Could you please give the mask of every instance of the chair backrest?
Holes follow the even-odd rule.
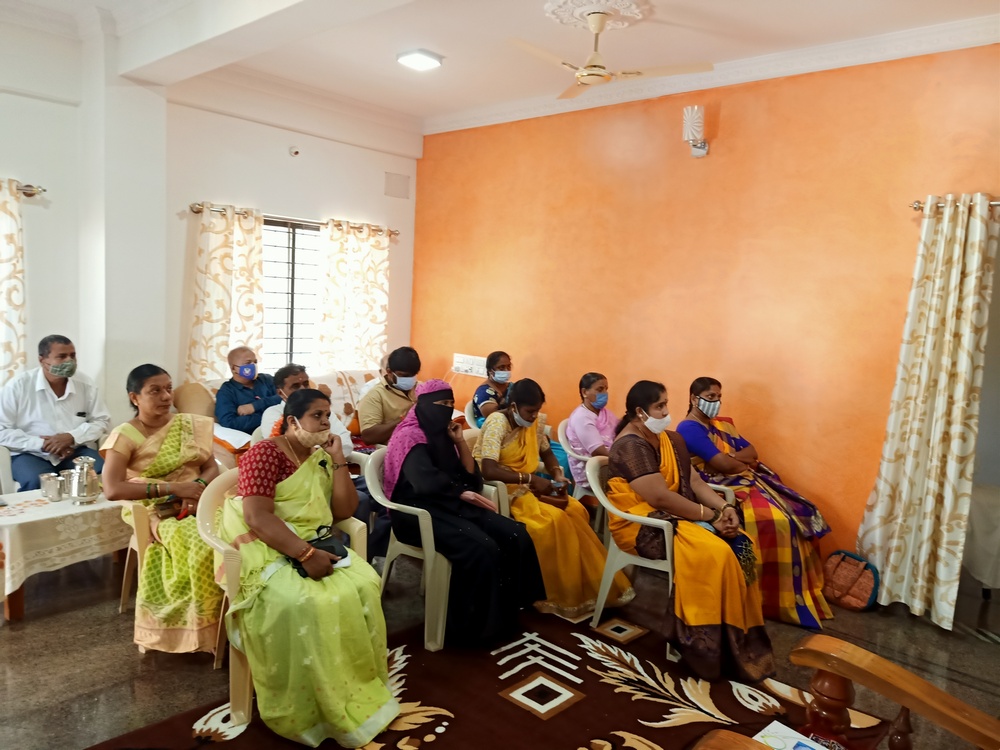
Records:
[[[17,488],[13,479],[11,467],[11,456],[9,451],[6,447],[0,446],[0,494],[8,494],[16,492]]]
[[[173,400],[178,412],[196,414],[215,419],[215,400],[207,387],[200,383],[186,383],[174,389]]]
[[[369,493],[380,504],[387,508],[392,509],[398,506],[391,502],[385,494],[383,486],[383,467],[387,448],[382,447],[370,455],[364,467],[364,472]]]
[[[226,589],[231,601],[239,586],[241,561],[240,552],[218,536],[217,516],[227,494],[238,482],[238,469],[234,468],[222,473],[211,482],[202,494],[198,502],[197,517],[198,530],[201,537],[207,544],[222,555],[226,578]]]
[[[477,428],[472,399],[466,403],[464,410],[468,428]]]
[[[586,462],[590,457],[582,454],[576,453],[572,448],[569,441],[567,433],[567,429],[569,420],[564,418],[559,424],[557,429],[558,441],[567,455],[580,461]]]
[[[250,446],[252,446],[264,439],[261,427],[257,427],[251,434]]]

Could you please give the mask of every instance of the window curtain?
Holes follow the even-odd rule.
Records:
[[[244,344],[257,352],[263,342],[263,251],[262,238],[263,218],[260,211],[223,206],[216,206],[204,201],[200,219],[193,283],[193,321],[187,357],[185,378],[187,382],[205,382],[216,379],[228,379],[231,374],[227,364],[227,355],[231,349]]]
[[[319,366],[318,373],[340,370],[376,368],[387,347],[387,319],[389,292],[389,234],[384,231],[373,232],[369,224],[353,229],[348,222],[328,221],[323,235],[321,277],[319,332],[316,360]]]
[[[903,602],[917,615],[929,614],[932,621],[950,631],[953,622],[971,494],[989,308],[1000,227],[1000,212],[990,206],[989,195],[927,197],[903,338],[879,471],[859,531],[857,549],[877,566],[881,576],[879,603]]]
[[[21,196],[17,189],[19,184],[15,179],[0,179],[0,293],[4,306],[0,336],[0,385],[6,383],[27,365],[25,285],[23,238],[20,210]]]

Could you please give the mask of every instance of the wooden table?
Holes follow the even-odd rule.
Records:
[[[109,502],[102,496],[90,505],[75,505],[69,500],[51,502],[43,498],[40,491],[1,495],[7,506],[0,506],[0,544],[5,558],[0,564],[0,598],[4,598],[4,615],[7,620],[21,620],[24,615],[23,584],[26,578],[37,573],[57,570],[69,565],[117,551],[128,546],[133,529],[121,519],[121,504]]]

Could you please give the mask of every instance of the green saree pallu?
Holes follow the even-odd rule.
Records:
[[[250,664],[260,717],[275,733],[313,747],[330,737],[344,747],[360,747],[368,743],[398,715],[399,705],[388,688],[386,629],[380,602],[380,582],[377,573],[351,550],[350,564],[319,580],[301,577],[285,556],[260,541],[244,522],[242,497],[228,498],[220,512],[220,536],[238,548],[242,559],[240,590],[226,617],[231,643],[246,654]],[[323,461],[326,452],[318,450],[288,477],[274,485],[274,514],[303,540],[314,538],[318,527],[334,523],[331,510],[332,471]],[[241,473],[266,472],[281,473],[275,445],[264,442],[252,449],[241,459]]]

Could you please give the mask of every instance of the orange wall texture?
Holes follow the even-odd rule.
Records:
[[[546,390],[549,422],[555,425],[579,403],[576,382],[586,370],[603,371],[611,381],[610,407],[620,416],[628,387],[640,378],[665,382],[675,423],[684,417],[690,380],[708,374],[723,382],[723,409],[786,481],[819,505],[834,528],[823,549],[854,548],[856,533],[879,464],[921,220],[906,204],[932,193],[985,191],[1000,196],[1000,45],[991,46],[691,93],[427,137],[418,167],[412,337],[428,378],[447,372],[454,352],[483,355],[500,348],[512,354],[515,378],[532,377]],[[695,160],[680,135],[684,105],[704,105],[710,156]],[[467,401],[478,380],[459,376],[455,396]]]

